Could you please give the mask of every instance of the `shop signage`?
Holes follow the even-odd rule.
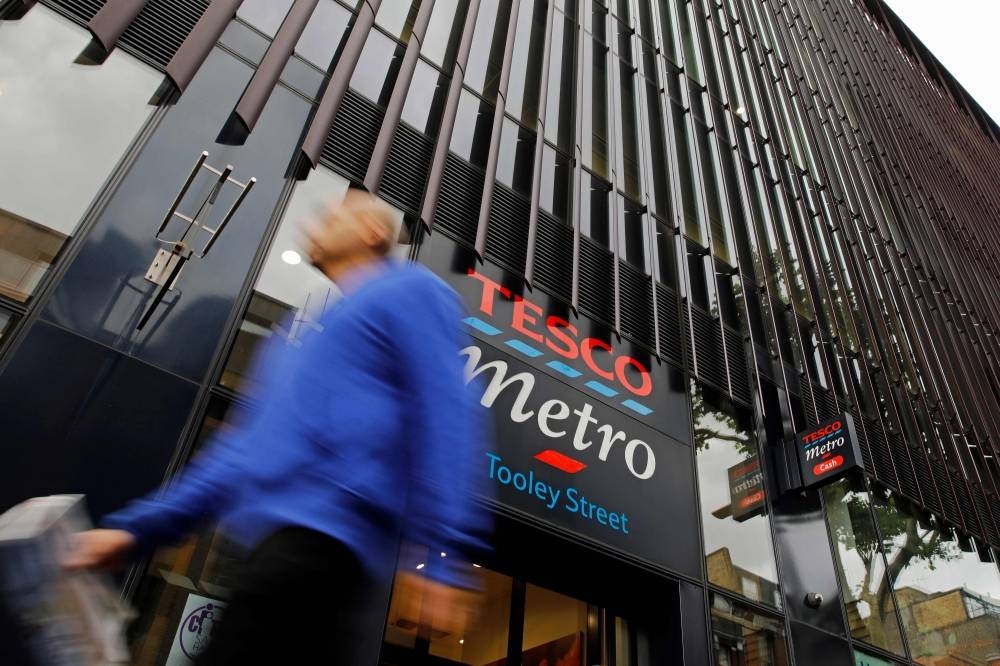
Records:
[[[688,446],[690,415],[679,373],[659,363],[647,352],[621,341],[542,292],[530,293],[494,266],[478,263],[473,255],[436,234],[421,248],[421,259],[459,291],[466,304],[469,342],[461,351],[470,392],[494,414],[496,436],[492,447],[484,453],[479,470],[491,486],[498,502],[515,511],[654,564],[691,575],[699,574],[701,556],[696,539],[677,537],[697,533],[699,517],[694,502],[692,447]]]
[[[841,476],[850,470],[861,466],[861,457],[853,421],[849,414],[844,413],[796,435],[795,441],[803,487],[809,487],[825,483]]]
[[[728,469],[728,474],[731,502],[731,515],[739,523],[762,513],[765,505],[765,494],[759,457],[753,456]]]
[[[207,646],[217,622],[221,619],[226,604],[217,600],[195,594],[188,594],[174,641],[164,666],[191,666]]]

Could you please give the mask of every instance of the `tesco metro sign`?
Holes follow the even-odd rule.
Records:
[[[796,435],[796,447],[803,487],[818,485],[839,477],[848,471],[861,466],[861,457],[856,433],[851,415],[844,413]]]

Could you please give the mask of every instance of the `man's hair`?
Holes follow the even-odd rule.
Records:
[[[347,191],[342,205],[347,207],[356,215],[367,218],[380,227],[380,236],[381,242],[373,246],[375,253],[380,256],[384,256],[390,253],[395,246],[399,231],[399,227],[393,209],[373,194],[358,188],[352,188]]]

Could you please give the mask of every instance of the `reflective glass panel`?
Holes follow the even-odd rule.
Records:
[[[779,619],[758,613],[736,602],[717,594],[711,594],[712,635],[714,666],[787,666],[789,662],[783,624]]]
[[[154,108],[147,104],[163,76],[117,48],[101,66],[74,65],[74,61],[90,40],[89,32],[40,5],[33,7],[21,20],[3,23],[0,53],[0,208],[0,294],[23,303],[30,298],[104,182]]]
[[[468,4],[465,0],[436,0],[434,6],[421,48],[421,54],[426,58],[449,72],[456,56],[461,40]]]
[[[544,43],[547,15],[547,0],[522,0],[518,13],[514,45],[512,55],[510,76],[506,96],[506,112],[518,119],[527,127],[534,128],[537,122],[540,97],[541,76],[543,71]]]
[[[706,566],[710,582],[759,603],[774,606],[781,606],[762,467],[750,416],[738,411],[715,392],[692,383],[691,390],[698,476],[706,554]]]
[[[482,100],[463,88],[460,97],[455,122],[450,144],[450,150],[464,159],[481,168],[485,166],[488,155],[495,108],[490,104]]]
[[[475,47],[471,49],[464,80],[467,85],[490,101],[495,101],[498,89],[503,60],[508,27],[511,16],[511,0],[484,0],[480,5],[473,40]]]
[[[388,102],[398,73],[405,47],[377,30],[372,30],[368,37],[350,82],[351,88],[383,106]]]
[[[263,341],[277,333],[292,343],[313,327],[323,311],[338,299],[340,292],[333,283],[308,263],[304,250],[303,225],[329,205],[336,205],[343,197],[348,187],[347,181],[324,167],[319,167],[297,186],[279,225],[253,292],[252,297],[220,381],[223,386],[237,390],[251,389],[247,384],[254,352]]]
[[[330,65],[334,55],[347,33],[346,29],[351,18],[351,13],[335,0],[320,0],[296,45],[295,51],[298,55],[325,70]]]
[[[274,37],[292,4],[293,0],[244,0],[237,11],[237,16],[268,36]]]
[[[2,349],[4,341],[9,335],[14,326],[18,320],[18,316],[13,313],[6,310],[0,309],[0,349]]]
[[[551,48],[549,66],[545,126],[545,138],[567,152],[571,150],[575,126],[574,113],[576,74],[575,38],[578,30],[575,22],[557,10],[553,22]]]
[[[437,136],[439,129],[451,79],[425,62],[418,60],[413,75],[409,90],[405,100],[402,112],[403,120],[432,138]]]
[[[869,494],[861,487],[852,487],[850,480],[844,479],[823,489],[828,523],[835,542],[835,554],[842,593],[852,637],[898,654],[903,654],[902,640],[881,540],[870,507]]]
[[[540,207],[563,221],[569,221],[572,203],[571,199],[573,184],[573,160],[547,145],[544,145],[542,152],[542,160],[539,201]]]
[[[583,82],[584,99],[589,95],[589,103],[581,106],[583,127],[581,138],[583,163],[597,174],[607,178],[609,170],[608,157],[608,93],[607,48],[592,39],[587,39],[584,44]]]
[[[382,2],[378,9],[376,17],[376,24],[405,43],[409,40],[417,13],[421,4],[420,0],[393,0],[389,2]]]
[[[535,146],[535,134],[521,127],[505,116],[503,123],[497,162],[496,180],[520,193],[530,196]]]
[[[952,533],[935,519],[920,520],[892,496],[888,500],[872,502],[885,548],[889,574],[892,579],[905,633],[912,658],[920,664],[956,663],[985,664],[1000,653],[1000,574],[995,563],[982,561],[976,552],[966,552]]]
[[[612,240],[610,206],[609,198],[610,194],[610,185],[601,179],[585,173],[583,184],[585,188],[581,197],[580,232],[610,249]]]

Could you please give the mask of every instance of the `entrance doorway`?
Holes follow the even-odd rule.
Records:
[[[677,588],[674,582],[635,570],[626,564],[559,537],[505,520],[498,530],[495,555],[480,567],[482,593],[478,598],[473,619],[465,629],[418,631],[420,604],[400,603],[399,584],[395,587],[385,627],[380,666],[642,666],[683,663]],[[403,557],[399,569],[421,567],[423,563]]]

